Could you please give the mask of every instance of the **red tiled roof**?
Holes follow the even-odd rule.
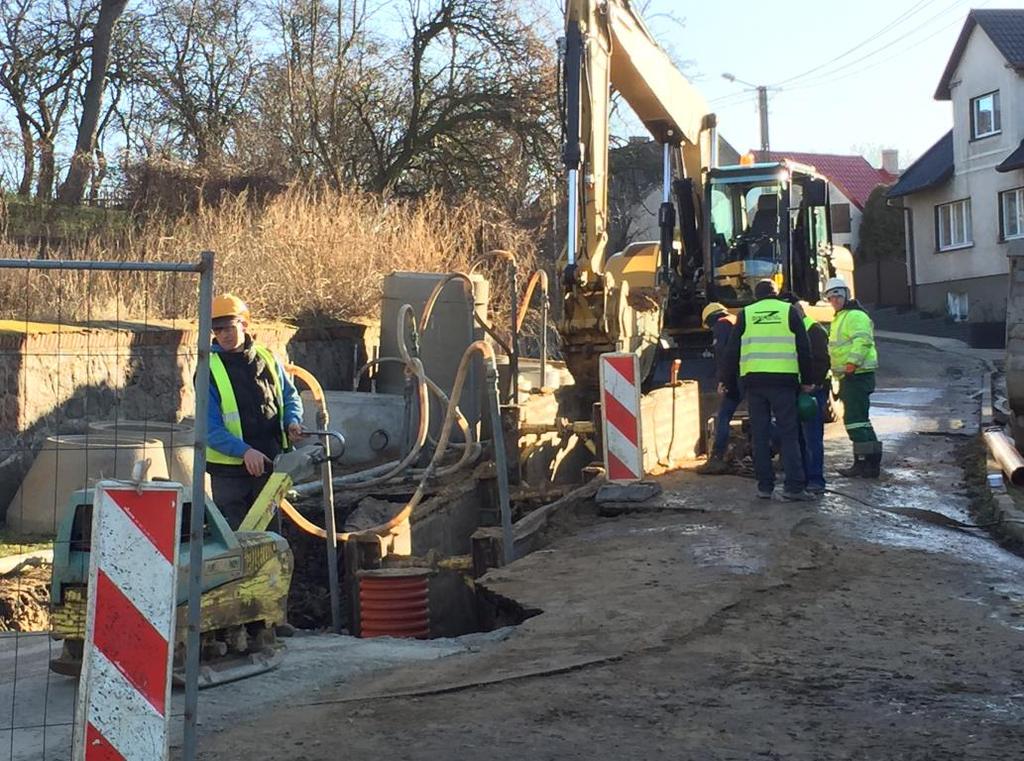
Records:
[[[786,159],[813,166],[828,179],[862,211],[871,192],[879,185],[889,185],[897,181],[898,177],[884,170],[873,168],[863,156],[776,151],[754,151],[756,161],[780,161]]]

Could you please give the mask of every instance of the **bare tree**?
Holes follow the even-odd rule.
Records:
[[[92,159],[102,116],[104,87],[106,83],[115,24],[124,12],[128,0],[101,0],[99,11],[93,31],[90,47],[91,71],[85,89],[75,149],[67,177],[58,194],[58,201],[68,204],[77,204],[81,202],[92,167]]]
[[[145,66],[146,83],[157,94],[160,111],[159,117],[172,127],[175,141],[201,165],[219,161],[227,148],[233,128],[246,115],[250,101],[250,91],[256,69],[252,46],[254,21],[250,3],[245,0],[160,0],[151,19],[150,57]]]
[[[52,198],[56,174],[55,147],[60,126],[76,94],[76,79],[82,75],[89,15],[93,9],[90,3],[77,0],[43,3],[26,0],[10,0],[0,4],[0,89],[14,109],[22,136],[24,163],[19,193],[28,195],[35,175],[37,196],[44,199]],[[39,158],[38,172],[33,159],[37,153]]]
[[[491,192],[528,182],[548,169],[555,157],[554,72],[549,52],[520,14],[515,0],[435,0],[409,3],[403,15],[406,35],[397,40],[370,29],[375,11],[360,0],[333,6],[319,0],[288,0],[277,8],[277,28],[283,39],[283,55],[269,66],[260,86],[264,135],[274,135],[295,170],[328,179],[334,185],[355,185],[376,191],[418,194],[433,188],[458,193],[473,189]]]

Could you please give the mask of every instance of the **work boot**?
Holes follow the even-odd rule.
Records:
[[[880,464],[882,457],[882,442],[871,442],[874,450],[865,456],[865,466],[864,471],[861,475],[866,478],[876,479],[880,477]]]
[[[837,471],[840,475],[848,478],[861,477],[865,475],[867,464],[866,460],[863,456],[855,455],[854,462],[850,467],[837,469]]]
[[[703,475],[723,475],[731,472],[731,468],[723,457],[713,455],[704,463],[696,468],[697,473]]]

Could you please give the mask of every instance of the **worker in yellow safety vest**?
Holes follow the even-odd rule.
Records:
[[[830,329],[829,349],[832,374],[839,378],[839,394],[844,406],[844,425],[853,446],[854,461],[852,466],[837,471],[843,476],[852,477],[879,478],[882,453],[882,444],[877,438],[870,420],[870,395],[875,389],[875,373],[878,366],[878,357],[874,339],[873,322],[857,301],[851,297],[850,289],[843,279],[836,277],[826,282],[825,295],[836,312]]]
[[[780,299],[775,282],[766,279],[757,283],[754,289],[755,302],[742,310],[732,331],[726,351],[726,361],[730,371],[729,386],[731,391],[737,382],[742,389],[748,404],[758,499],[772,499],[775,485],[770,446],[772,422],[774,416],[776,437],[782,458],[785,476],[782,498],[788,501],[801,501],[814,498],[806,491],[806,479],[801,451],[797,399],[799,392],[811,390],[811,354],[806,328],[797,310],[789,303]]]
[[[290,448],[292,444],[302,438],[302,405],[297,390],[281,364],[269,349],[254,342],[247,332],[250,314],[247,305],[232,293],[214,298],[212,308],[212,327],[214,339],[211,347],[208,422],[207,472],[210,476],[213,500],[232,527],[237,528],[269,477],[274,457]]]

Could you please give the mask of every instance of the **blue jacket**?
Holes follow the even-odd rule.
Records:
[[[216,385],[210,380],[209,385],[209,402],[207,418],[208,428],[208,444],[215,450],[234,457],[242,457],[250,447],[241,439],[228,432],[224,424],[220,398]],[[279,360],[276,367],[281,383],[284,405],[284,428],[293,423],[301,423],[303,411],[301,399],[294,384],[284,370]],[[223,349],[214,342],[211,347],[212,352],[220,353]]]

